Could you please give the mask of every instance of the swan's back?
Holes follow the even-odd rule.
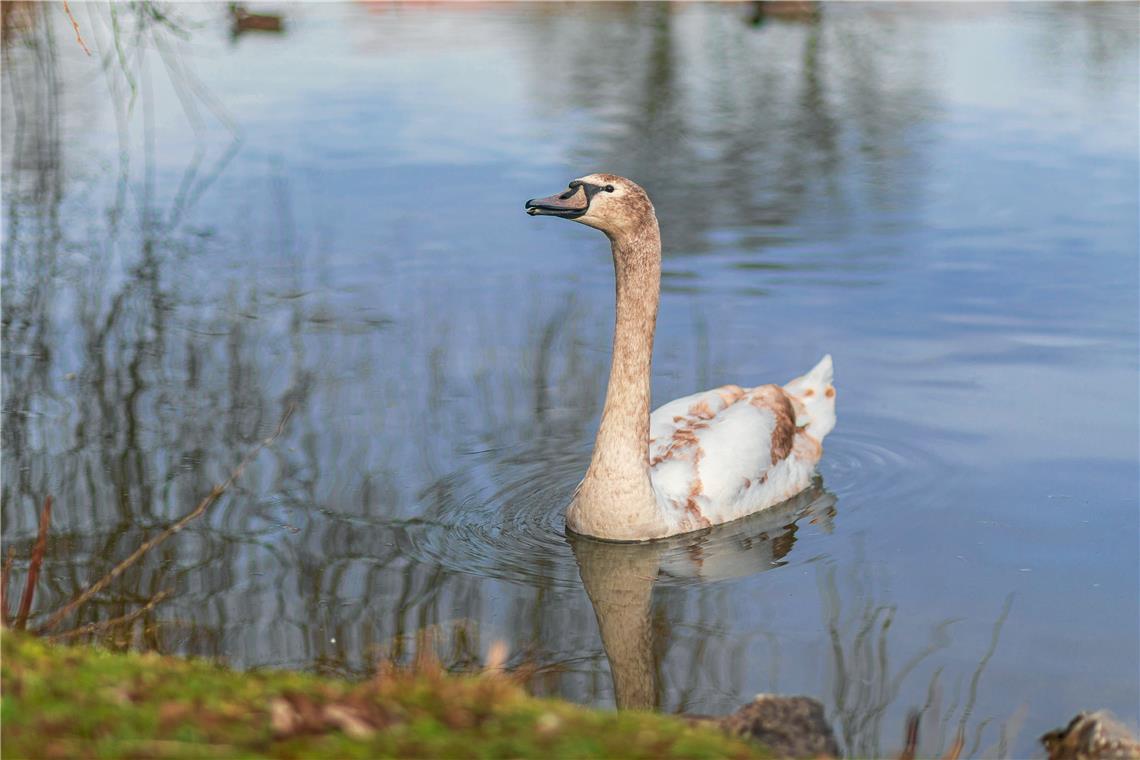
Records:
[[[650,415],[650,477],[663,518],[675,532],[684,532],[733,520],[781,502],[806,488],[822,453],[821,441],[835,425],[835,396],[830,355],[825,357],[814,369],[784,386],[766,385],[748,388],[729,385],[678,399],[659,408]]]

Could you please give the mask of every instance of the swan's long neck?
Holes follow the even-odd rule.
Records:
[[[656,217],[651,212],[640,224],[625,234],[611,236],[616,278],[616,320],[613,345],[613,356],[605,404],[590,466],[586,477],[624,484],[642,480],[648,488],[648,455],[651,361],[660,290],[661,244]]]

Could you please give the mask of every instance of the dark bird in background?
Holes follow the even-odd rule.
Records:
[[[243,3],[229,3],[228,8],[232,21],[231,34],[235,38],[244,33],[254,31],[280,33],[284,31],[284,23],[282,14],[270,13],[250,13]]]

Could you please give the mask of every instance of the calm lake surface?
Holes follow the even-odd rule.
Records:
[[[726,713],[759,692],[802,693],[822,700],[848,755],[880,755],[902,747],[907,711],[922,710],[922,752],[942,753],[961,732],[969,756],[1038,755],[1036,737],[1083,709],[1106,707],[1135,723],[1140,709],[1140,557],[1138,553],[1138,9],[1136,5],[825,6],[818,21],[750,20],[745,5],[285,5],[285,33],[232,36],[225,6],[174,5],[167,20],[123,6],[72,5],[92,58],[81,51],[61,6],[48,4],[6,28],[3,65],[3,540],[18,556],[11,584],[21,588],[44,496],[56,503],[37,611],[56,609],[193,506],[294,408],[282,434],[204,516],[145,557],[79,610],[66,627],[130,615],[163,589],[173,594],[133,623],[104,630],[119,645],[222,658],[239,667],[286,667],[360,676],[386,655],[407,658],[426,634],[449,668],[477,667],[495,640],[508,643],[511,664],[535,668],[531,689],[594,705],[639,704],[671,712]],[[581,226],[525,216],[522,203],[594,170],[630,175],[654,198],[665,243],[663,294],[653,376],[656,403],[722,383],[784,382],[833,353],[840,423],[827,442],[818,486],[791,505],[715,531],[644,548],[568,541],[561,513],[588,462],[608,370],[613,304],[612,266],[605,237]]]

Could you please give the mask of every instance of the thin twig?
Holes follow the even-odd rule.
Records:
[[[88,56],[92,55],[84,41],[80,33],[78,24],[69,7],[67,0],[63,0],[63,8],[73,26],[76,36],[78,42],[81,47]]]
[[[41,514],[36,542],[33,548],[24,590],[14,627],[17,630],[23,630],[26,626],[28,616],[30,612],[40,571],[46,550],[47,535],[50,527],[50,517],[52,505],[52,498],[50,493],[45,499]]]
[[[56,634],[52,634],[46,637],[55,640],[79,637],[103,629],[132,622],[149,611],[171,594],[171,589],[161,591],[153,597],[141,608],[129,614],[108,620],[91,623],[71,630]]]
[[[60,622],[94,595],[98,593],[116,578],[150,551],[186,526],[190,522],[199,517],[242,475],[245,469],[262,450],[273,443],[281,434],[296,405],[291,404],[282,417],[272,435],[262,441],[246,455],[223,483],[215,486],[198,504],[195,508],[161,533],[140,545],[131,555],[117,565],[103,577],[91,585],[77,597],[54,613],[40,629],[37,633],[44,634],[58,626]]]
[[[0,575],[0,622],[4,627],[8,627],[10,623],[10,614],[7,600],[7,596],[11,569],[14,561],[15,551],[14,547],[10,547]]]

